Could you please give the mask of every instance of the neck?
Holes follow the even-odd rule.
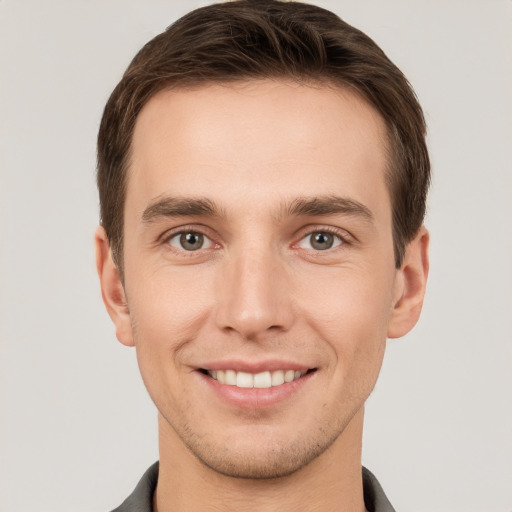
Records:
[[[183,512],[192,510],[227,511],[236,510],[240,512],[253,511],[268,512],[277,510],[312,511],[325,511],[364,512],[364,506],[361,471],[361,455],[363,412],[362,408],[354,417],[343,432],[325,452],[301,469],[286,477],[256,480],[230,477],[219,473],[206,466],[193,455],[163,418],[159,416],[159,441],[160,459],[158,483],[154,499],[155,512]]]

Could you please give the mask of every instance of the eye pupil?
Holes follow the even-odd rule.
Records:
[[[201,249],[204,243],[204,238],[203,234],[190,232],[181,234],[180,239],[180,244],[185,250],[192,251],[196,250]]]
[[[330,249],[333,245],[334,241],[334,237],[332,234],[324,232],[319,232],[311,234],[311,246],[318,250],[325,250]]]

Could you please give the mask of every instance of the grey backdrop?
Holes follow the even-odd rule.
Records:
[[[139,377],[134,351],[120,345],[102,305],[94,267],[93,234],[98,216],[94,177],[96,132],[104,103],[136,49],[186,11],[205,2],[149,0],[0,0],[0,246],[0,512],[56,512],[107,511],[125,498],[147,466],[157,458],[156,414]],[[380,381],[368,404],[364,445],[364,461],[377,475],[398,511],[507,512],[512,511],[512,267],[511,40],[512,2],[507,0],[373,0],[317,1],[370,34],[409,77],[427,113],[434,178],[427,223],[432,235],[430,282],[423,317],[415,330],[404,339],[390,342]]]

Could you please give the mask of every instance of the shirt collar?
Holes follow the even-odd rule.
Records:
[[[153,496],[156,488],[158,477],[159,464],[157,461],[147,470],[139,482],[131,495],[123,502],[121,506],[111,512],[153,512]],[[375,476],[367,469],[362,467],[363,489],[365,505],[368,512],[396,512],[392,506]]]

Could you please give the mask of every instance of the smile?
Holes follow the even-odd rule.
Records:
[[[221,384],[243,388],[269,388],[278,386],[295,381],[303,376],[313,370],[287,370],[265,371],[256,374],[228,369],[229,370],[203,370],[203,372]]]

